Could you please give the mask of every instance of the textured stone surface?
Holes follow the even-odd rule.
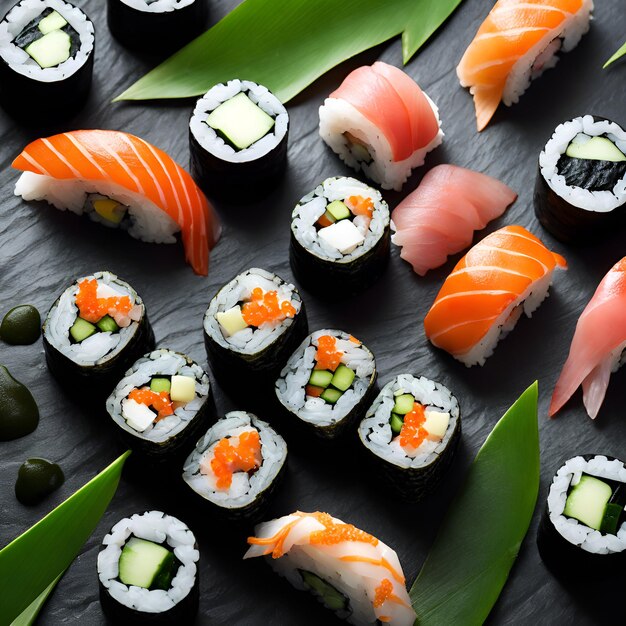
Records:
[[[467,369],[427,343],[420,324],[442,281],[459,257],[420,279],[394,250],[388,271],[374,288],[349,302],[323,303],[303,292],[312,329],[328,326],[348,330],[366,342],[376,355],[382,383],[404,371],[430,376],[447,384],[460,399],[463,417],[463,438],[456,460],[437,494],[413,509],[401,505],[370,479],[352,448],[342,443],[331,453],[289,438],[288,475],[267,516],[278,516],[294,510],[326,510],[379,536],[398,551],[408,579],[412,582],[475,452],[502,413],[532,380],[540,380],[541,404],[542,489],[535,517],[511,576],[489,620],[493,624],[624,622],[624,604],[615,601],[616,584],[567,586],[557,581],[542,564],[535,545],[536,527],[549,480],[561,460],[579,453],[605,453],[626,458],[623,402],[624,370],[613,377],[605,404],[596,423],[585,417],[579,394],[556,421],[547,421],[547,401],[567,351],[577,318],[605,271],[626,252],[619,235],[592,248],[568,248],[553,241],[535,221],[531,203],[537,155],[556,124],[583,112],[604,115],[624,124],[624,64],[602,71],[601,65],[623,39],[623,9],[617,0],[599,3],[592,29],[577,48],[535,84],[516,107],[499,111],[485,133],[476,134],[471,97],[459,86],[453,69],[491,3],[467,0],[449,22],[406,69],[439,105],[446,134],[444,145],[427,159],[427,168],[444,161],[471,167],[501,179],[520,193],[518,201],[489,231],[505,224],[521,223],[567,257],[571,270],[558,275],[550,297],[530,320],[523,319],[483,368]],[[184,262],[182,246],[146,245],[45,205],[26,204],[11,194],[17,175],[10,167],[11,160],[30,139],[56,129],[24,129],[0,112],[0,234],[2,314],[19,303],[33,303],[44,313],[71,278],[107,267],[129,281],[144,297],[159,345],[181,351],[206,364],[201,331],[202,315],[212,294],[236,273],[255,264],[291,278],[287,255],[290,211],[295,201],[326,176],[349,173],[317,137],[317,107],[352,67],[378,58],[399,65],[400,45],[397,40],[334,69],[290,104],[291,126],[288,173],[279,188],[265,201],[246,208],[220,207],[225,227],[223,238],[212,255],[209,279],[197,278]],[[195,531],[201,546],[201,600],[199,624],[332,624],[332,616],[273,576],[263,561],[241,562],[249,527],[230,529],[182,502],[178,488],[151,483],[149,467],[142,479],[126,473],[111,508],[44,608],[41,624],[104,624],[98,597],[96,556],[103,534],[122,516],[154,507],[182,517]],[[0,546],[17,536],[111,461],[121,451],[101,406],[81,411],[49,376],[40,342],[32,346],[0,346],[0,361],[33,391],[41,410],[41,423],[33,435],[0,445]],[[94,87],[86,109],[63,128],[111,128],[131,132],[151,141],[185,165],[188,160],[187,124],[193,103],[110,104],[111,98],[150,68],[153,61],[138,58],[110,39],[102,0],[80,1],[96,23],[98,36]],[[68,481],[38,507],[25,508],[14,498],[13,487],[20,463],[31,456],[44,456],[61,465]],[[213,22],[236,3],[211,2]],[[222,413],[238,406],[217,390],[217,406]],[[419,171],[404,189],[414,188],[425,170]],[[393,207],[403,196],[385,194]]]

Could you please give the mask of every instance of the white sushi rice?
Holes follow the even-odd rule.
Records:
[[[78,215],[86,214],[97,223],[103,221],[94,210],[89,199],[89,194],[96,194],[115,200],[128,208],[130,219],[122,221],[122,225],[131,236],[146,242],[163,243],[176,243],[175,234],[180,231],[180,226],[168,214],[147,198],[111,181],[72,179],[60,179],[31,172],[24,172],[17,181],[14,193],[27,201],[44,200],[61,210],[68,210]]]
[[[188,596],[196,581],[199,556],[194,535],[185,524],[176,518],[157,511],[151,511],[143,514],[134,514],[132,517],[120,520],[103,539],[103,548],[98,555],[97,568],[100,581],[114,600],[128,608],[147,613],[163,613],[171,609]],[[168,590],[151,590],[132,585],[128,586],[118,580],[119,572],[119,560],[124,546],[131,536],[165,545],[171,549],[181,564]]]
[[[272,150],[282,141],[288,130],[289,117],[286,109],[280,101],[265,87],[249,81],[234,79],[225,84],[219,84],[213,87],[197,102],[190,121],[190,130],[200,145],[207,151],[225,161],[233,163],[242,163],[257,160]],[[223,139],[206,122],[208,115],[222,103],[232,98],[241,92],[245,92],[252,102],[276,121],[272,131],[245,149],[236,150]]]
[[[97,279],[99,288],[103,286],[122,296],[129,296],[132,304],[142,306],[142,318],[145,313],[141,299],[133,291],[129,285],[110,272],[105,271],[96,273],[79,279],[71,286],[65,290],[59,299],[51,308],[45,322],[45,335],[48,342],[58,351],[78,365],[87,366],[97,366],[113,358],[125,348],[137,331],[138,322],[132,321],[130,325],[114,333],[110,332],[98,332],[79,343],[71,343],[69,331],[76,320],[79,313],[75,300],[78,292],[78,282],[87,279]],[[111,291],[107,295],[113,295]]]
[[[315,426],[329,426],[341,421],[363,397],[370,387],[371,377],[375,370],[375,362],[373,354],[362,344],[357,344],[349,340],[350,335],[342,331],[323,329],[309,335],[290,358],[276,383],[276,393],[279,400],[289,411],[295,414],[301,419]],[[337,338],[336,349],[343,352],[341,363],[351,368],[356,374],[351,388],[344,392],[335,404],[328,404],[321,398],[306,397],[305,389],[314,366],[318,339],[323,335],[330,335]]]
[[[205,436],[198,441],[195,449],[186,460],[183,469],[183,479],[198,494],[216,505],[229,509],[243,508],[251,504],[273,483],[285,462],[287,454],[287,447],[284,439],[265,422],[248,413],[240,411],[231,411],[208,430]],[[260,438],[262,462],[259,468],[251,475],[244,471],[233,473],[231,486],[226,490],[217,489],[215,474],[202,472],[199,464],[210,462],[214,455],[215,445],[224,438],[239,437],[243,432],[258,431]]]
[[[156,442],[162,442],[180,433],[195,416],[207,400],[210,392],[210,382],[208,376],[200,366],[180,353],[165,349],[160,349],[152,352],[138,360],[126,373],[106,401],[106,410],[120,427],[136,437]],[[132,390],[149,386],[152,376],[173,376],[178,375],[191,377],[196,381],[195,390],[195,399],[175,408],[174,414],[166,417],[151,425],[144,431],[140,432],[131,427],[124,418],[122,412],[122,404]]]
[[[569,542],[588,552],[596,554],[608,554],[625,551],[626,547],[626,522],[622,523],[616,535],[602,533],[585,525],[577,520],[563,515],[569,489],[577,484],[583,474],[626,484],[626,468],[622,462],[616,459],[610,460],[605,456],[597,455],[587,461],[581,455],[569,460],[557,471],[550,487],[547,503],[549,516],[556,530]]]
[[[591,13],[594,7],[593,0],[583,0],[582,5],[577,13],[568,15],[557,27],[547,32],[520,60],[516,62],[508,76],[503,92],[502,100],[507,107],[518,102],[520,97],[530,85],[531,81],[542,75],[545,70],[552,68],[557,64],[559,52],[568,52],[575,48],[584,34],[588,31],[591,18]],[[460,81],[463,86],[470,86]]]
[[[572,205],[585,210],[601,213],[610,212],[626,203],[626,176],[617,182],[612,190],[595,191],[568,185],[564,177],[558,173],[557,165],[560,158],[566,151],[569,144],[577,135],[582,134],[592,137],[599,136],[605,136],[616,145],[621,152],[626,153],[626,132],[618,124],[605,120],[595,121],[592,115],[585,115],[563,123],[558,126],[540,154],[539,163],[541,174],[548,185],[557,195]]]
[[[379,457],[402,468],[418,468],[432,463],[446,448],[455,430],[460,412],[458,401],[445,386],[423,377],[416,378],[410,375],[399,375],[383,388],[364,419],[359,426],[359,436],[363,444]],[[390,424],[390,417],[395,401],[395,397],[405,393],[413,395],[416,401],[424,406],[426,411],[430,410],[449,413],[450,419],[445,435],[440,442],[425,440],[418,449],[416,454],[408,454],[397,440],[397,436],[392,431]]]
[[[271,291],[277,291],[279,301],[290,301],[298,315],[302,307],[302,301],[293,284],[287,283],[275,274],[259,268],[251,268],[237,276],[223,287],[211,301],[205,314],[203,323],[205,332],[217,343],[224,348],[243,354],[254,354],[262,351],[276,341],[294,322],[296,317],[286,318],[279,322],[265,323],[258,327],[248,327],[229,336],[225,337],[216,317],[217,313],[227,311],[239,303],[250,299],[253,289],[260,288],[266,292]]]
[[[42,82],[54,82],[63,80],[71,76],[82,67],[93,52],[94,46],[94,25],[80,9],[62,0],[23,0],[11,9],[0,24],[0,56],[14,71],[27,77]],[[35,19],[47,8],[57,11],[79,35],[81,44],[79,49],[74,56],[55,67],[43,68],[24,50],[12,42],[31,21]]]
[[[174,11],[183,8],[192,4],[196,1],[200,2],[205,0],[157,0],[148,4],[145,0],[116,0],[130,7],[137,10],[149,13],[161,13]]]
[[[415,168],[423,165],[427,153],[441,144],[444,136],[438,109],[434,102],[423,92],[438,122],[439,131],[429,143],[415,151],[407,158],[401,161],[394,161],[390,143],[378,127],[347,101],[337,98],[327,98],[319,110],[320,122],[319,132],[321,137],[336,154],[349,166],[357,171],[361,170],[384,189],[400,190]],[[346,131],[365,145],[372,159],[370,163],[361,162],[355,157],[345,136]]]
[[[383,199],[379,191],[353,178],[347,177],[327,178],[315,190],[303,197],[293,211],[291,227],[293,236],[308,252],[322,259],[342,263],[348,263],[360,257],[375,246],[390,223],[390,217],[388,205]],[[362,216],[356,216],[353,222],[365,240],[351,252],[344,254],[321,238],[315,225],[319,218],[325,213],[327,205],[336,200],[344,201],[351,196],[360,196],[370,198],[374,204],[372,219],[367,224],[367,219]]]

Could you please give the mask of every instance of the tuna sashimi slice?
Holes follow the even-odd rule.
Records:
[[[401,257],[409,262],[417,273],[423,276],[427,271],[443,264],[448,256],[464,249],[471,244],[474,231],[484,228],[488,222],[500,216],[518,195],[503,183],[487,175],[453,165],[438,165],[428,172],[417,189],[406,197],[393,211],[392,218],[396,231],[392,239],[395,244],[403,247]],[[433,252],[432,230],[441,233],[439,255]],[[424,256],[424,247],[427,243],[431,247],[428,254]]]

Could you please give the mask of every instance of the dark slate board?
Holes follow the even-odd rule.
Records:
[[[454,465],[435,496],[409,510],[371,481],[350,446],[341,443],[332,454],[291,436],[287,478],[267,518],[296,510],[326,510],[377,535],[397,550],[410,583],[415,578],[440,523],[474,455],[497,420],[529,383],[539,378],[542,463],[542,486],[536,514],[511,576],[488,621],[497,624],[624,622],[625,605],[615,601],[617,585],[568,586],[554,578],[541,563],[535,544],[536,527],[550,478],[561,460],[579,453],[604,453],[626,458],[622,402],[626,371],[614,375],[601,415],[594,423],[585,416],[578,394],[557,420],[547,421],[547,401],[566,355],[576,320],[603,275],[626,251],[622,235],[591,248],[567,248],[553,241],[539,226],[532,211],[532,191],[538,153],[557,123],[584,113],[601,114],[624,124],[624,65],[602,71],[601,65],[623,39],[623,9],[619,1],[599,2],[591,32],[510,109],[501,109],[486,132],[476,134],[472,99],[458,84],[454,68],[491,4],[482,0],[468,0],[406,69],[439,105],[446,137],[443,146],[428,157],[427,168],[444,161],[470,167],[502,179],[521,194],[513,207],[487,231],[512,222],[524,225],[569,260],[570,271],[558,275],[551,296],[531,319],[523,319],[483,368],[467,369],[427,343],[421,322],[442,281],[459,257],[420,279],[394,250],[388,271],[374,288],[350,301],[324,304],[304,292],[311,328],[334,327],[348,330],[366,342],[376,355],[382,383],[405,370],[444,381],[460,399],[464,421],[462,442]],[[400,66],[400,43],[394,40],[335,69],[290,103],[291,127],[288,175],[267,200],[246,208],[220,206],[225,235],[211,256],[210,278],[197,278],[183,260],[182,246],[147,245],[44,205],[28,205],[12,195],[17,175],[9,165],[25,144],[45,130],[22,128],[0,112],[0,188],[2,192],[0,231],[2,313],[18,303],[32,302],[44,313],[71,278],[108,267],[134,285],[146,302],[159,345],[179,350],[206,364],[201,331],[202,316],[210,298],[231,276],[250,266],[261,266],[292,279],[288,258],[289,215],[295,202],[327,175],[351,174],[317,137],[317,108],[350,69],[378,58]],[[155,507],[182,517],[195,530],[201,546],[201,589],[200,624],[333,624],[333,616],[274,576],[262,561],[241,562],[250,528],[229,529],[182,502],[178,488],[152,483],[126,473],[116,497],[93,536],[52,595],[41,616],[40,624],[104,624],[98,597],[96,558],[101,538],[120,517]],[[0,445],[0,546],[21,533],[110,462],[121,450],[100,407],[81,411],[46,371],[41,343],[26,347],[0,346],[0,361],[32,389],[41,409],[41,426],[30,436]],[[98,38],[93,92],[85,110],[64,128],[122,129],[151,141],[184,165],[188,162],[187,122],[193,103],[110,104],[110,100],[152,66],[155,61],[136,57],[110,38],[102,0],[80,1],[96,24]],[[19,464],[29,456],[44,456],[60,463],[68,479],[62,489],[35,508],[18,504],[12,492]],[[223,16],[236,2],[211,2],[213,23]],[[239,407],[217,390],[219,412]],[[405,193],[417,186],[424,168],[405,186]],[[385,194],[393,208],[403,195]]]

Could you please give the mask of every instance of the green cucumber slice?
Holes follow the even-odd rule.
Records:
[[[565,154],[571,158],[591,160],[600,160],[612,162],[619,162],[626,161],[626,156],[619,150],[615,144],[605,137],[597,136],[586,138],[586,135],[578,135],[568,146]]]
[[[350,217],[352,214],[349,208],[340,200],[336,200],[327,205],[326,210],[329,213],[333,216],[334,220],[338,221]]]
[[[126,585],[132,585],[148,589],[168,589],[175,573],[176,565],[174,553],[161,545],[147,540],[131,537],[122,550],[119,561],[119,580]]]
[[[315,386],[325,388],[329,386],[333,377],[333,373],[327,370],[313,370],[309,380],[309,384]]]
[[[322,393],[320,397],[327,402],[331,404],[335,404],[339,399],[342,395],[341,391],[329,387]]]
[[[335,371],[330,384],[341,391],[345,391],[350,388],[355,377],[355,372],[350,368],[342,364],[340,364]]]
[[[170,379],[161,377],[155,377],[151,379],[150,388],[152,392],[158,393],[165,392],[169,393],[171,388],[171,383]]]
[[[108,315],[106,315],[98,321],[96,325],[103,332],[117,332],[120,328],[113,318]]]
[[[606,507],[612,495],[612,489],[607,483],[595,477],[588,475],[582,475],[578,484],[573,487],[567,497],[563,514],[568,517],[576,519],[591,528],[600,531]]]
[[[607,534],[616,534],[618,529],[620,519],[624,511],[624,507],[619,504],[613,503],[608,503],[605,509],[600,528],[600,532]]]
[[[315,574],[305,570],[299,570],[305,586],[315,595],[321,597],[326,607],[334,611],[344,611],[349,610],[349,601],[347,597],[330,584]]]
[[[78,316],[76,320],[72,326],[69,331],[71,336],[76,343],[80,343],[97,332],[97,329],[95,325],[79,317]]]
[[[390,419],[390,425],[393,433],[400,434],[403,424],[403,419],[399,414],[392,413]]]
[[[394,406],[392,411],[400,415],[405,415],[410,412],[413,408],[415,401],[414,395],[409,394],[403,394],[396,397]]]
[[[55,30],[59,30],[66,26],[68,23],[57,11],[53,11],[39,22],[38,27],[41,33],[45,35]]]
[[[43,69],[57,66],[69,59],[71,48],[71,39],[69,35],[63,31],[59,30],[54,30],[36,40],[26,47],[25,50],[38,64]]]

